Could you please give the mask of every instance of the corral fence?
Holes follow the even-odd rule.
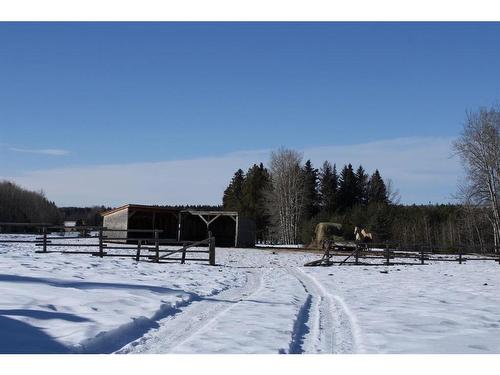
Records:
[[[184,241],[180,243],[173,239],[164,239],[159,237],[162,230],[154,229],[150,230],[130,229],[114,229],[98,226],[80,226],[68,227],[43,223],[0,223],[0,233],[9,233],[10,228],[13,235],[29,232],[38,236],[33,239],[24,239],[20,238],[4,239],[0,238],[0,243],[31,243],[40,249],[35,253],[44,254],[54,253],[71,254],[85,254],[100,257],[128,257],[137,260],[145,259],[158,263],[179,262],[183,264],[187,261],[206,261],[210,265],[215,265],[215,239],[210,231],[207,238],[199,241]],[[75,239],[79,237],[57,234],[62,233],[94,233],[93,239],[97,239],[96,243],[76,243]],[[129,233],[142,234],[142,236],[130,239],[122,236]],[[80,248],[96,248],[96,250],[76,250]],[[55,250],[62,247],[67,248],[73,248],[70,250]],[[12,232],[12,228],[18,228],[16,232]],[[207,250],[198,248],[207,246]],[[200,257],[205,253],[209,257]],[[19,227],[24,231],[19,233]]]
[[[468,261],[474,261],[479,260],[500,262],[500,247],[493,245],[473,246],[467,245],[441,246],[422,244],[403,245],[395,243],[383,242],[385,243],[358,243],[350,245],[340,245],[330,241],[325,241],[322,247],[324,251],[322,258],[305,264],[305,266],[360,265],[365,266],[384,265],[388,266],[395,265],[424,265],[430,262],[456,262],[462,264]],[[341,260],[334,260],[334,257],[345,257]],[[379,260],[382,262],[374,262],[373,260]],[[370,259],[373,261],[368,262],[364,261]]]

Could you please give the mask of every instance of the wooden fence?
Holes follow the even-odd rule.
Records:
[[[101,257],[129,257],[139,261],[142,257],[157,263],[165,263],[177,261],[183,264],[187,261],[206,261],[210,265],[215,265],[215,239],[209,231],[208,238],[200,241],[184,241],[180,243],[172,239],[160,239],[161,230],[146,230],[132,229],[128,230],[112,229],[104,227],[86,226],[65,227],[43,223],[0,223],[0,228],[21,227],[34,228],[38,235],[34,240],[12,239],[0,239],[0,243],[31,243],[40,248],[36,253],[47,254],[52,253],[75,254],[84,254]],[[97,239],[97,243],[70,243],[77,237],[54,235],[52,230],[68,230],[72,232],[89,231],[97,232],[97,236],[91,238]],[[136,234],[144,233],[143,237],[127,239],[112,233],[123,232]],[[50,248],[96,248],[96,250],[51,250]],[[207,250],[194,248],[207,245]],[[200,257],[200,254],[207,254],[209,257]],[[175,250],[170,248],[175,246],[181,246]],[[130,252],[116,253],[117,250]],[[153,233],[152,238],[145,235]],[[194,253],[194,257],[187,256]]]
[[[470,261],[481,260],[491,260],[500,263],[500,247],[492,245],[487,247],[483,246],[481,250],[488,248],[492,251],[487,253],[482,252],[478,254],[479,247],[463,245],[458,245],[454,246],[455,251],[450,253],[448,247],[430,246],[423,244],[418,245],[404,246],[399,244],[383,243],[358,243],[351,245],[340,245],[326,241],[323,245],[324,254],[321,259],[306,263],[305,266],[356,265],[370,266],[379,265],[420,265],[429,264],[426,262],[457,262],[460,264]],[[362,262],[368,259],[380,260],[382,262]],[[336,256],[345,258],[341,260],[334,260]]]

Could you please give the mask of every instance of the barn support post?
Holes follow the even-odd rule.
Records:
[[[239,215],[237,215],[235,219],[236,224],[235,227],[235,247],[238,247],[238,242],[239,226]]]
[[[155,262],[158,263],[159,263],[159,257],[160,259],[159,250],[159,232],[156,228],[154,231],[154,235],[155,253]]]
[[[208,241],[209,249],[209,265],[214,266],[215,266],[215,238],[212,237],[212,233],[210,231],[209,233],[209,237]]]
[[[181,240],[181,223],[182,215],[180,211],[178,214],[178,224],[177,237],[177,241],[180,242]]]

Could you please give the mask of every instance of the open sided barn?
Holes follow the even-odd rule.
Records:
[[[145,233],[130,231],[135,229],[140,230],[161,230],[160,239],[170,239],[178,242],[187,241],[197,241],[207,238],[209,230],[216,239],[216,246],[229,247],[251,247],[255,245],[255,224],[252,220],[240,217],[237,212],[227,211],[183,210],[158,206],[128,204],[103,213],[103,227],[111,229],[120,229],[124,232],[113,232],[113,238],[120,238],[128,242],[133,242],[135,238],[145,237]],[[153,237],[153,233],[147,235]]]

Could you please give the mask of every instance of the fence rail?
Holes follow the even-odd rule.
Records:
[[[326,240],[323,244],[324,253],[321,259],[309,262],[304,265],[307,266],[356,265],[370,266],[373,265],[423,265],[427,262],[457,262],[460,264],[470,261],[481,260],[485,261],[490,260],[500,263],[500,247],[493,245],[482,246],[481,249],[489,248],[494,251],[490,253],[482,253],[478,254],[472,251],[479,248],[465,245],[458,245],[454,247],[458,250],[454,252],[444,252],[434,251],[437,249],[449,249],[449,247],[441,246],[431,246],[423,244],[419,245],[412,245],[407,247],[399,244],[381,243],[358,243],[351,245],[339,245]],[[360,261],[366,259],[377,259],[382,261],[382,263],[370,263]],[[333,260],[335,256],[347,256],[342,260]],[[403,261],[396,261],[399,259],[403,259]]]
[[[66,227],[44,223],[0,223],[0,228],[7,227],[17,227],[36,228],[39,236],[32,240],[14,239],[0,239],[0,243],[32,243],[41,250],[34,251],[39,254],[59,253],[68,254],[88,254],[101,257],[130,257],[138,261],[143,257],[157,263],[163,263],[180,260],[183,265],[187,261],[206,261],[211,265],[215,265],[215,239],[209,231],[208,238],[200,241],[184,241],[180,244],[175,239],[162,239],[159,234],[164,232],[158,229],[113,229],[105,227],[87,226]],[[69,229],[76,232],[80,230],[92,230],[97,232],[97,243],[66,243],[78,237],[64,236],[56,236],[50,233],[49,229]],[[154,237],[145,237],[133,238],[108,236],[103,232],[147,233],[152,233]],[[94,251],[60,250],[48,250],[52,247],[79,248],[83,247],[98,248]],[[186,256],[191,253],[196,254],[204,253],[208,254],[208,258],[195,258]],[[113,250],[129,250],[135,253],[109,253]],[[180,249],[161,249],[161,246],[171,246],[180,245]],[[191,248],[208,245],[208,250],[197,250]],[[108,242],[119,241],[119,246],[113,246]],[[175,254],[181,254],[180,258],[170,257]],[[153,254],[140,254],[146,250]],[[134,241],[133,245],[127,241]]]

